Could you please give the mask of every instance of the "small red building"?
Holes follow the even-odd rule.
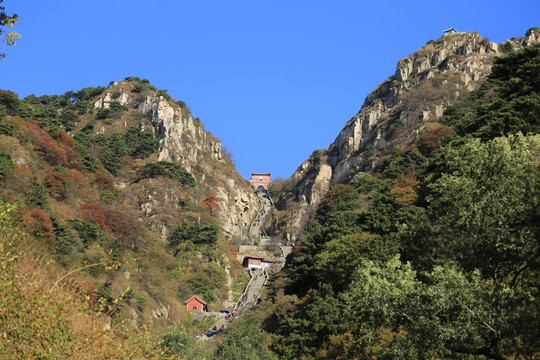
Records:
[[[188,311],[203,312],[207,312],[207,303],[196,295],[193,295],[193,296],[184,302]]]
[[[243,262],[243,266],[248,268],[250,269],[254,268],[255,269],[262,269],[262,264],[263,258],[258,256],[256,255],[258,254],[251,254],[253,255],[246,256],[244,257]]]
[[[256,189],[261,185],[264,189],[268,190],[269,186],[271,180],[270,179],[271,173],[252,173],[250,182],[252,186]]]

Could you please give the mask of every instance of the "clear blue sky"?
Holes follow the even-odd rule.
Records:
[[[204,1],[161,0],[153,2],[136,0],[78,1],[4,0],[7,14],[18,13],[20,20],[15,29],[22,37],[15,47],[8,48],[9,56],[0,61],[0,88],[15,91],[21,98],[28,95],[59,94],[89,86],[107,85],[111,80],[121,80],[128,75],[146,78],[159,89],[167,89],[174,98],[184,100],[209,131],[216,135],[233,154],[238,171],[247,178],[251,172],[272,172],[272,176],[288,177],[315,150],[329,146],[347,121],[357,113],[368,93],[378,84],[394,73],[397,61],[420,48],[429,40],[438,38],[446,28],[453,27],[460,31],[478,30],[482,36],[497,42],[516,36],[522,36],[529,27],[540,26],[540,0],[494,1],[339,1],[296,0]]]

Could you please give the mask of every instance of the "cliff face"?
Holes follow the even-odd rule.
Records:
[[[477,88],[490,72],[493,58],[507,51],[539,41],[539,37],[534,33],[526,39],[512,39],[500,44],[491,43],[486,39],[482,39],[476,31],[443,36],[435,41],[430,41],[415,53],[398,61],[395,74],[375,88],[367,97],[360,111],[348,121],[335,140],[328,148],[314,152],[309,159],[303,162],[290,179],[295,190],[284,194],[277,204],[277,210],[272,228],[275,233],[280,235],[300,233],[301,229],[324,195],[332,185],[345,182],[359,171],[371,171],[378,158],[387,154],[396,146],[403,147],[413,141],[416,134],[429,122],[436,121],[442,114],[445,108],[462,96]]]
[[[126,106],[130,109],[122,118],[116,127],[104,127],[97,129],[98,134],[110,131],[123,131],[131,126],[136,126],[143,130],[151,130],[160,142],[160,146],[156,160],[172,162],[180,164],[194,176],[198,185],[191,197],[191,202],[200,203],[211,193],[218,200],[212,210],[222,225],[223,230],[230,235],[238,236],[249,228],[251,218],[258,205],[258,201],[248,184],[236,171],[230,159],[223,155],[221,142],[205,130],[201,122],[192,117],[188,108],[182,107],[150,90],[137,93],[131,92],[133,85],[128,82],[118,82],[108,88],[94,103],[94,108],[109,107],[113,101]],[[161,210],[166,206],[173,212],[179,200],[175,194],[174,187],[169,187],[163,182],[163,186],[151,188],[145,187],[141,189],[146,195],[135,200],[145,215],[150,218],[170,217],[174,214],[165,215]],[[158,230],[165,237],[171,230],[165,220]],[[139,186],[127,183],[119,186]]]

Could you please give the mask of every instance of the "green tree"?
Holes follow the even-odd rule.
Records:
[[[60,116],[60,120],[62,124],[67,131],[69,131],[73,130],[76,124],[79,120],[79,118],[74,110],[69,109],[65,109]]]
[[[12,169],[16,166],[15,165],[12,160],[11,155],[6,153],[0,153],[0,181],[4,180],[4,175],[7,170]]]
[[[160,162],[146,164],[140,168],[137,172],[138,176],[142,179],[151,178],[155,178],[159,176],[167,177],[168,178],[179,181],[182,185],[186,185],[192,187],[196,185],[194,177],[188,172],[184,170],[177,164],[169,162],[163,161],[158,161]]]
[[[240,318],[234,322],[228,333],[227,340],[218,344],[214,357],[215,359],[230,360],[242,360],[246,359],[263,360],[273,360],[278,358],[267,348],[268,336],[269,335],[245,318]]]
[[[46,210],[48,209],[48,192],[45,186],[39,182],[38,178],[34,176],[32,184],[32,192],[27,199],[27,203],[29,206],[36,207]]]
[[[218,239],[219,229],[216,225],[212,224],[206,225],[202,225],[197,222],[184,222],[174,230],[169,241],[172,246],[177,246],[186,243],[188,241],[195,245],[215,245]]]
[[[515,290],[524,273],[539,256],[540,212],[540,135],[528,136],[519,134],[495,139],[482,144],[479,138],[467,140],[462,146],[449,145],[442,150],[439,162],[441,177],[429,185],[428,210],[434,223],[445,224],[447,231],[453,232],[453,240],[448,246],[453,250],[454,256],[469,270],[480,268],[485,275],[501,281],[510,281],[511,287]]]
[[[192,346],[196,340],[194,336],[188,333],[183,325],[176,325],[168,327],[164,334],[161,337],[161,345],[168,349],[175,355],[182,356],[187,358],[191,357],[193,353]]]
[[[128,152],[130,156],[143,159],[149,157],[153,153],[159,148],[159,140],[157,140],[151,132],[143,131],[136,127],[130,127],[124,136],[126,145],[128,146]]]

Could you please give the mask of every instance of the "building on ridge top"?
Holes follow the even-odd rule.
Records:
[[[456,33],[458,33],[453,27],[445,30],[443,30],[444,35],[458,34]]]
[[[271,180],[270,175],[271,177],[271,173],[258,173],[252,172],[251,174],[251,178],[250,183],[255,189],[259,189],[261,185],[264,189],[268,190]]]

